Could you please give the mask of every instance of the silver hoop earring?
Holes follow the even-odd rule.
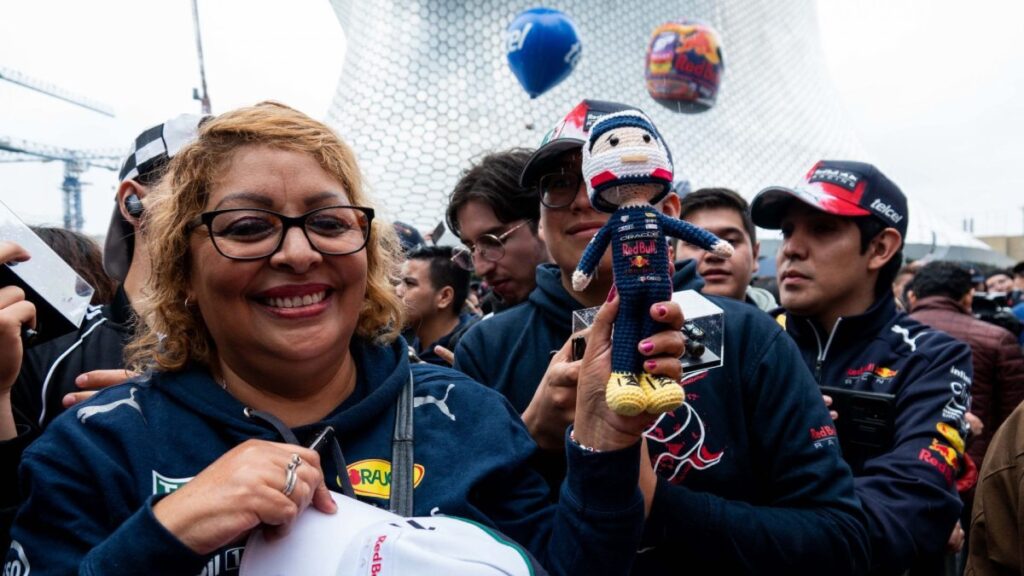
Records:
[[[189,299],[187,296],[184,301],[184,306],[187,310],[189,307]]]

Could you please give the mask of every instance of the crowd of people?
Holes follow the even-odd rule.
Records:
[[[618,297],[607,252],[585,290],[573,291],[572,276],[588,245],[610,216],[592,207],[582,169],[583,147],[594,119],[631,107],[586,99],[562,118],[537,149],[496,150],[473,160],[450,192],[445,218],[456,247],[376,214],[351,147],[326,125],[282,104],[268,102],[210,117],[183,115],[141,132],[124,164],[104,250],[63,233],[44,236],[99,290],[78,331],[32,346],[22,340],[36,310],[17,286],[0,287],[0,471],[5,477],[2,523],[7,574],[236,574],[250,532],[283,536],[307,508],[338,515],[336,492],[408,516],[448,515],[476,522],[521,549],[539,574],[1020,574],[1019,491],[1024,367],[1018,318],[1024,321],[1024,265],[982,276],[961,262],[903,262],[910,213],[904,193],[874,165],[823,159],[794,187],[770,186],[748,201],[730,188],[674,189],[652,208],[710,231],[734,248],[728,259],[680,241],[669,244],[673,290],[698,290],[725,313],[721,367],[683,372],[685,310],[670,300],[644,311],[662,330],[637,344],[645,371],[681,384],[686,403],[667,414],[622,416],[605,404]],[[753,286],[761,255],[755,227],[781,231],[773,290]],[[0,263],[32,258],[21,246],[0,241]],[[599,307],[593,325],[574,333],[573,311]],[[997,303],[999,322],[974,312],[978,299]]]

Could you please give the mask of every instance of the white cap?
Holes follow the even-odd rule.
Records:
[[[123,162],[119,175],[120,182],[129,179],[139,180],[146,184],[187,144],[196,139],[199,126],[206,117],[189,114],[182,114],[172,118],[161,124],[148,128],[134,139],[130,150]],[[103,266],[107,274],[116,281],[124,281],[133,257],[135,227],[125,219],[115,198],[115,203],[104,246]]]
[[[452,576],[521,576],[547,574],[524,549],[497,531],[471,521],[445,516],[405,518],[336,493],[332,493],[339,510],[332,516],[307,508],[285,538],[267,542],[261,530],[255,530],[249,538],[240,568],[241,576],[317,575],[352,576],[387,576],[433,574]]]

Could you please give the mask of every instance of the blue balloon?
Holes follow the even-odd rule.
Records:
[[[546,8],[532,8],[519,14],[506,29],[506,48],[509,65],[519,82],[531,98],[535,98],[561,82],[573,71],[580,57],[581,43],[574,24],[565,14],[557,10]]]

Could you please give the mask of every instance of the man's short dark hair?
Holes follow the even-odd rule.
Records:
[[[536,186],[524,187],[519,185],[520,176],[534,150],[523,148],[514,148],[508,150],[487,154],[463,172],[449,197],[445,217],[449,229],[461,238],[461,233],[458,221],[458,211],[472,201],[478,201],[490,207],[499,221],[505,223],[529,220],[531,230],[536,233],[540,207],[539,192]]]
[[[882,268],[879,273],[875,288],[875,298],[891,291],[891,287],[903,265],[903,244],[901,244],[900,248]],[[852,217],[860,232],[860,253],[865,255],[872,240],[890,226],[873,216]],[[900,240],[905,244],[905,239]]]
[[[744,229],[749,237],[752,245],[756,243],[756,230],[750,214],[749,204],[741,195],[731,189],[723,188],[701,188],[701,189],[688,193],[681,197],[679,219],[686,220],[688,215],[701,210],[723,208],[733,210],[740,215]]]
[[[430,281],[434,289],[438,290],[446,286],[451,286],[453,290],[452,312],[458,316],[467,298],[470,285],[470,273],[452,262],[453,248],[449,246],[438,246],[420,245],[409,252],[406,256],[408,260],[414,260],[429,261],[429,273]]]
[[[916,275],[921,266],[913,264],[904,265],[897,271],[897,277],[901,275],[908,274],[912,276]]]
[[[1013,266],[1011,270],[1014,277],[1024,277],[1024,261],[1022,261]]]
[[[955,300],[959,300],[970,291],[973,286],[970,272],[955,263],[942,261],[935,261],[927,264],[919,270],[908,286],[908,290],[912,290],[918,299],[933,296],[945,296]]]
[[[986,274],[985,279],[986,283],[990,279],[997,276],[1004,275],[1012,279],[1014,274],[1009,270],[1002,269],[998,269],[993,271]]]

